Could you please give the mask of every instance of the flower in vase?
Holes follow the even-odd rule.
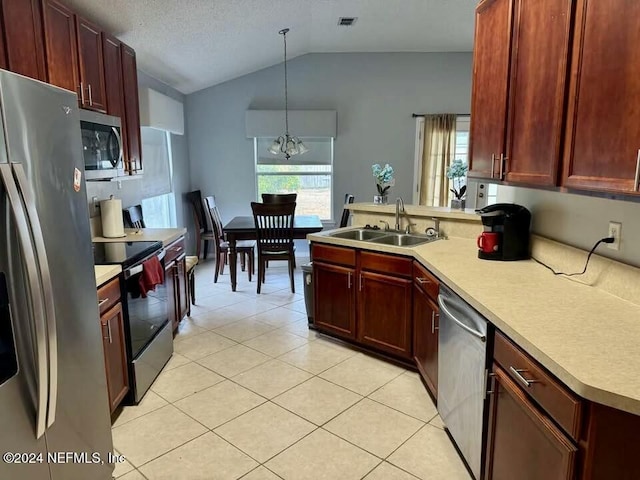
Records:
[[[461,185],[461,179],[465,177],[468,171],[468,166],[463,160],[459,159],[455,159],[451,164],[446,170],[446,175],[448,179],[452,180],[454,186],[450,190],[454,195],[457,200],[461,200],[464,196],[467,189],[466,185]]]
[[[385,164],[385,166],[381,168],[380,164],[373,164],[372,169],[373,175],[376,180],[376,185],[379,195],[386,195],[387,191],[389,190],[390,186],[394,185],[395,181],[393,176],[394,172],[393,168],[389,164]]]

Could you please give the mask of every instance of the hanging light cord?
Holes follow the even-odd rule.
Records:
[[[279,33],[283,35],[284,45],[284,77],[285,83],[284,81],[285,89],[285,130],[286,134],[285,143],[289,139],[288,118],[288,98],[287,65],[287,50],[286,35],[290,29],[287,28],[280,31]]]

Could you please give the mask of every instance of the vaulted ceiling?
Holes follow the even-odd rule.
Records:
[[[112,33],[137,51],[138,68],[184,93],[190,93],[281,62],[283,54],[282,38],[277,31],[286,27],[291,29],[287,37],[289,59],[306,53],[329,52],[446,52],[471,51],[472,45],[475,0],[64,0],[69,6]],[[359,17],[353,27],[338,26],[338,18],[346,16]]]

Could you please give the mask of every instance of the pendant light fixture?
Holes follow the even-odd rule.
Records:
[[[269,153],[276,155],[283,153],[287,160],[292,156],[308,152],[308,149],[300,139],[289,134],[288,113],[288,100],[287,67],[287,58],[286,35],[289,31],[289,28],[285,28],[277,32],[283,36],[284,44],[284,77],[285,109],[285,134],[277,138],[268,149]]]

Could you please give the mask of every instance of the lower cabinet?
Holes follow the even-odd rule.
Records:
[[[350,340],[354,340],[361,345],[408,360],[412,359],[412,292],[411,269],[412,261],[406,257],[382,254],[320,244],[313,244],[312,249],[315,300],[314,319],[315,326],[321,331]]]
[[[394,276],[365,271],[361,271],[358,280],[358,333],[357,338],[359,342],[389,353],[409,359],[412,358],[412,320],[411,303],[412,293],[411,280]]]
[[[178,328],[180,321],[185,317],[188,310],[188,304],[189,300],[188,291],[188,280],[186,268],[185,242],[184,237],[181,237],[166,248],[165,265],[165,281],[167,292],[169,320],[174,331]]]
[[[101,330],[102,334],[106,377],[110,410],[112,414],[129,391],[129,381],[122,304],[120,300],[120,280],[116,278],[98,289]]]
[[[520,387],[515,384],[499,366],[493,365],[493,391],[491,399],[487,443],[486,479],[509,480],[516,478],[523,480],[568,480],[574,478],[576,463],[577,448],[561,430],[540,410]]]
[[[419,287],[415,284],[413,299],[413,357],[420,374],[434,398],[437,398],[438,366],[438,333],[439,309],[432,299]]]
[[[351,268],[314,261],[313,265],[314,273],[314,284],[315,294],[314,303],[315,307],[314,316],[314,323],[317,328],[347,339],[356,339],[356,304],[355,269]]]

